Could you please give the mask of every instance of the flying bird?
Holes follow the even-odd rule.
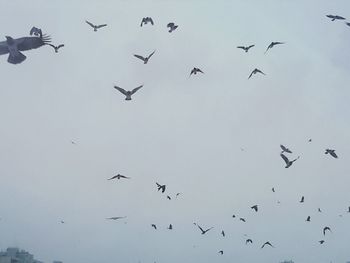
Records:
[[[304,196],[302,196],[300,201],[298,202],[303,203],[304,203]]]
[[[247,53],[249,50],[250,49],[256,45],[251,45],[249,46],[237,46],[238,49],[242,49]]]
[[[175,30],[178,26],[179,25],[175,25],[172,21],[171,23],[168,23],[167,26],[169,29],[168,33],[169,32],[170,33]]]
[[[265,73],[260,70],[256,68],[251,72],[251,73],[248,78],[249,80],[252,76],[253,75],[254,75],[258,73],[265,75],[267,75]]]
[[[58,54],[58,50],[63,47],[64,47],[64,44],[59,44],[61,45],[56,46],[52,44],[49,44],[50,46],[54,48],[56,54],[57,52]]]
[[[115,175],[112,177],[106,180],[109,180],[118,179],[118,180],[122,178],[126,179],[130,179],[130,177],[127,177],[123,175],[119,174]]]
[[[142,20],[140,25],[141,27],[145,24],[149,23],[150,21],[151,25],[154,25],[153,19],[150,17],[144,17]]]
[[[306,220],[308,222],[312,221],[311,220],[311,217],[309,215]]]
[[[283,42],[271,42],[271,43],[267,48],[265,52],[265,55],[267,51],[272,48],[276,45],[286,44]]]
[[[330,228],[330,227],[327,226],[323,228],[323,235],[325,235],[327,230],[331,232],[332,232]]]
[[[286,164],[285,168],[289,168],[292,164],[300,158],[300,156],[299,156],[295,159],[291,161],[283,154],[281,153],[280,155],[285,162]]]
[[[223,253],[223,250],[220,250],[218,253],[222,255],[223,255],[224,251]]]
[[[256,211],[254,212],[258,212],[258,205],[255,205],[250,208]]]
[[[330,154],[332,157],[337,158],[338,158],[337,154],[336,154],[334,149],[326,149],[325,154]]]
[[[223,229],[221,232],[221,234],[224,238],[225,237],[225,233]]]
[[[125,100],[129,100],[128,101],[132,100],[131,97],[134,93],[136,93],[139,89],[143,87],[143,85],[142,85],[140,86],[139,86],[130,91],[127,91],[117,86],[114,86],[115,90],[116,89],[126,96]]]
[[[176,199],[178,196],[182,193],[176,193]]]
[[[167,196],[167,199],[170,200],[171,200],[171,198],[168,194]]]
[[[157,230],[157,226],[155,224],[151,224],[151,228],[152,227],[156,230]]]
[[[115,217],[105,218],[108,220],[116,220],[126,218],[126,216],[122,217]]]
[[[147,64],[149,60],[153,55],[155,53],[155,49],[149,56],[145,57],[144,57],[140,55],[134,54],[135,57],[143,61],[145,63],[143,64]]]
[[[199,229],[201,230],[201,234],[203,235],[207,233],[207,232],[213,228],[214,227],[211,227],[205,230],[203,230],[203,228],[197,224],[196,224]]]
[[[30,29],[30,33],[31,37],[33,35],[40,37],[41,39],[43,35],[42,33],[42,30],[38,28],[34,27],[32,27],[31,31]]]
[[[272,246],[270,247],[275,247],[269,242],[265,242],[261,247],[261,249],[265,247],[267,245]]]
[[[322,213],[320,212],[322,212],[320,208],[318,208],[318,212]]]
[[[97,29],[107,26],[107,24],[95,25],[90,22],[86,20],[86,23],[91,26],[94,30],[96,33]]]
[[[273,187],[272,187],[272,192],[276,193],[275,192],[275,188]]]
[[[251,243],[253,243],[252,239],[247,239],[246,241],[246,245],[249,243],[253,244]]]
[[[331,19],[331,21],[340,20],[345,20],[345,18],[337,15],[327,15],[325,16]]]
[[[50,37],[45,35],[41,36],[43,37],[23,37],[15,39],[9,36],[6,36],[6,41],[1,41],[0,44],[0,55],[9,54],[7,61],[12,64],[18,64],[22,62],[26,59],[26,56],[20,51],[25,51],[33,49],[36,49],[49,43],[50,43]]]
[[[282,153],[287,152],[288,153],[292,153],[292,151],[283,145],[281,144],[280,146],[282,150],[281,154]]]
[[[245,222],[247,221],[243,218],[238,219],[243,222]]]
[[[204,74],[204,72],[200,69],[195,67],[191,70],[190,75],[190,77],[193,73],[195,75],[199,72]]]
[[[165,192],[166,186],[167,185],[161,185],[158,183],[156,183],[157,187],[158,187],[158,191],[161,190],[163,194]]]
[[[319,243],[322,244],[326,241],[323,240],[320,240]]]
[[[173,228],[172,224],[169,224],[169,225],[167,229],[172,230]]]

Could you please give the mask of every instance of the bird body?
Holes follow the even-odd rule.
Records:
[[[312,221],[311,220],[311,217],[309,215],[306,220],[308,222]]]
[[[223,250],[220,250],[218,253],[222,255],[223,255],[224,251],[223,253]]]
[[[265,247],[267,245],[273,247],[275,247],[269,242],[265,242],[261,247],[261,249]]]
[[[205,230],[200,226],[197,224],[196,224],[199,229],[201,230],[201,234],[203,235],[207,233],[207,232],[213,228],[214,227],[211,227]]]
[[[190,77],[193,73],[195,75],[199,72],[204,74],[204,72],[200,69],[195,67],[191,70],[190,75]]]
[[[253,243],[252,239],[247,239],[246,242],[246,244],[251,243],[252,244]]]
[[[287,152],[288,153],[292,153],[292,151],[283,145],[281,144],[280,146],[282,150],[281,154],[282,153]]]
[[[130,91],[127,91],[122,88],[118,87],[119,86],[114,86],[115,90],[116,89],[126,96],[125,100],[129,100],[128,101],[132,100],[131,97],[134,93],[136,93],[139,89],[143,87],[143,85],[142,85],[140,86],[139,86]]]
[[[302,196],[300,201],[298,202],[303,203],[304,203],[304,196]]]
[[[271,43],[267,48],[265,52],[265,55],[267,51],[272,48],[276,45],[286,44],[283,42],[271,42]]]
[[[258,205],[255,205],[250,208],[256,211],[254,212],[258,212]]]
[[[172,230],[173,228],[172,224],[171,223],[168,227],[169,230]]]
[[[221,232],[221,234],[224,238],[225,237],[225,233],[223,229]]]
[[[157,230],[157,226],[155,224],[151,224],[152,227],[156,230]]]
[[[345,18],[337,15],[326,15],[327,17],[331,19],[331,21],[340,20],[345,20]]]
[[[167,185],[161,185],[158,183],[156,183],[157,187],[158,187],[158,191],[161,190],[163,194],[165,192],[166,186]]]
[[[105,218],[108,220],[116,220],[126,218],[126,216],[122,217],[113,217]]]
[[[330,227],[327,226],[323,228],[323,234],[325,237],[326,231],[328,231],[332,232],[330,228]]]

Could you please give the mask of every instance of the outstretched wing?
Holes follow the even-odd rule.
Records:
[[[245,47],[243,46],[237,46],[237,48],[245,50]]]
[[[60,49],[58,48],[64,47],[64,44],[60,44],[57,48]]]
[[[335,158],[338,158],[337,154],[333,151],[328,152],[331,153],[329,154]]]
[[[265,52],[266,53],[269,49],[273,47],[272,42],[267,48]]]
[[[151,18],[149,18],[149,22],[150,21],[153,26],[154,24],[153,19]]]
[[[255,71],[254,69],[249,76],[248,79],[250,79],[251,78]]]
[[[151,57],[152,57],[155,52],[155,49],[148,57],[149,60]]]
[[[197,223],[197,227],[203,232],[201,233],[205,232]]]
[[[1,43],[0,41],[0,55],[6,54],[10,52],[9,51],[8,48],[7,43],[6,41],[2,41]]]
[[[172,23],[168,23],[167,26],[168,27],[173,27],[175,24],[171,22]]]
[[[136,93],[139,89],[143,87],[143,85],[139,86],[135,88],[131,91],[131,95],[132,94]]]
[[[255,46],[256,45],[252,45],[248,46],[248,48],[249,49]]]
[[[146,20],[147,19],[143,18],[140,25],[142,27],[144,22],[146,22]]]
[[[281,153],[280,155],[287,165],[290,163],[289,159],[283,154]]]
[[[48,36],[47,36],[40,37],[24,37],[16,39],[15,40],[16,44],[17,42],[17,47],[19,51],[24,51],[38,48],[42,46],[50,43],[50,37]]]
[[[107,24],[100,24],[102,25],[98,25],[97,28],[101,28],[107,26]]]
[[[124,89],[117,86],[115,86],[113,87],[122,93],[122,94],[127,95],[126,89],[125,91]]]
[[[141,59],[143,61],[145,61],[145,58],[144,57],[140,55],[134,54],[135,57]]]
[[[96,26],[90,22],[86,20],[86,23],[92,27],[94,28]]]

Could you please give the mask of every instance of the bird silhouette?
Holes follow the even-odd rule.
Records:
[[[168,194],[167,196],[167,199],[170,200],[171,200],[171,198]]]
[[[221,232],[221,234],[224,238],[225,237],[225,233],[223,229]]]
[[[156,230],[157,230],[157,226],[155,224],[151,224],[151,228],[152,227]]]
[[[322,213],[320,212],[322,212],[320,208],[318,208],[318,212]]]
[[[292,153],[292,151],[283,145],[281,144],[280,146],[282,150],[281,154],[282,153],[287,152],[288,153]]]
[[[144,17],[141,22],[140,26],[142,27],[144,25],[149,23],[150,21],[151,25],[154,25],[153,19],[150,17]]]
[[[274,247],[271,243],[267,241],[267,242],[264,243],[261,247],[261,249],[265,247],[267,245],[273,247]]]
[[[327,230],[331,232],[332,232],[330,228],[330,227],[327,226],[323,228],[323,235],[325,235]]]
[[[251,72],[251,73],[248,78],[249,80],[252,76],[253,75],[254,75],[258,73],[265,75],[267,75],[265,73],[260,70],[256,68]]]
[[[127,179],[132,179],[129,177],[127,177],[123,175],[119,174],[115,175],[108,179],[106,180],[111,180],[118,179],[118,180],[122,178]]]
[[[256,211],[254,212],[258,212],[258,205],[255,205],[250,208]]]
[[[302,196],[300,201],[298,202],[303,203],[304,203],[304,196]]]
[[[334,149],[326,149],[325,152],[325,154],[330,154],[332,157],[337,158],[338,158],[337,154],[336,154]]]
[[[253,243],[252,239],[247,239],[246,242],[246,246],[248,243],[252,244]]]
[[[320,244],[322,244],[326,241],[323,240],[318,241]]]
[[[199,72],[204,74],[204,72],[200,69],[195,67],[191,70],[190,75],[190,77],[193,73],[195,75]]]
[[[196,223],[197,226],[200,230],[202,235],[206,234],[207,232],[213,228],[214,227],[211,227],[205,230],[200,226],[197,224]]]
[[[223,253],[223,250],[220,250],[218,253],[222,255],[223,255],[224,251]]]
[[[308,222],[312,221],[311,220],[311,217],[309,215],[306,220]]]
[[[122,219],[127,217],[125,216],[121,217],[119,216],[117,217],[110,217],[105,219],[110,220],[117,220]]]
[[[295,159],[291,161],[282,153],[280,155],[285,162],[286,164],[285,168],[289,168],[292,164],[300,158],[300,156],[299,156]]]
[[[349,205],[348,210],[347,212],[350,213],[350,207]]]
[[[169,225],[167,229],[172,230],[173,228],[172,224],[169,224]]]
[[[243,218],[239,218],[240,221],[245,222],[247,221]]]
[[[157,188],[158,186],[158,191],[161,190],[163,194],[165,192],[166,186],[167,185],[160,185],[160,184],[156,182]]]
[[[98,29],[104,27],[108,25],[106,24],[104,24],[96,25],[86,20],[85,22],[93,28],[96,33]]]
[[[134,93],[136,93],[139,89],[143,87],[143,85],[139,86],[130,91],[127,91],[122,88],[118,87],[119,86],[114,86],[115,90],[116,89],[126,96],[125,100],[129,101],[132,100],[131,97]]]
[[[267,51],[277,45],[286,44],[283,42],[271,42],[267,48],[265,52],[266,55]]]
[[[256,45],[251,45],[249,46],[237,46],[238,49],[242,49],[247,53],[249,50],[250,49]]]
[[[63,47],[64,47],[64,44],[59,44],[61,45],[56,46],[52,44],[49,44],[49,46],[53,47],[55,51],[55,53],[58,53],[58,50]]]
[[[345,20],[345,18],[337,15],[327,15],[325,16],[331,19],[331,21],[340,20]]]
[[[174,31],[178,26],[179,25],[176,25],[172,22],[171,22],[167,24],[167,26],[169,29],[168,33],[169,32],[170,33]]]
[[[62,220],[61,219],[60,223],[63,224],[66,222]]]
[[[233,218],[235,218],[237,216],[233,214],[232,217]]]
[[[146,57],[144,57],[140,55],[134,54],[135,57],[143,61],[145,65],[146,64],[147,64],[149,60],[153,55],[155,53],[155,49],[151,54]]]

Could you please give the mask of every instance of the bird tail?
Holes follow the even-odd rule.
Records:
[[[26,59],[26,56],[20,52],[18,51],[16,52],[10,52],[9,56],[8,57],[8,62],[12,64],[18,64],[22,62]]]

